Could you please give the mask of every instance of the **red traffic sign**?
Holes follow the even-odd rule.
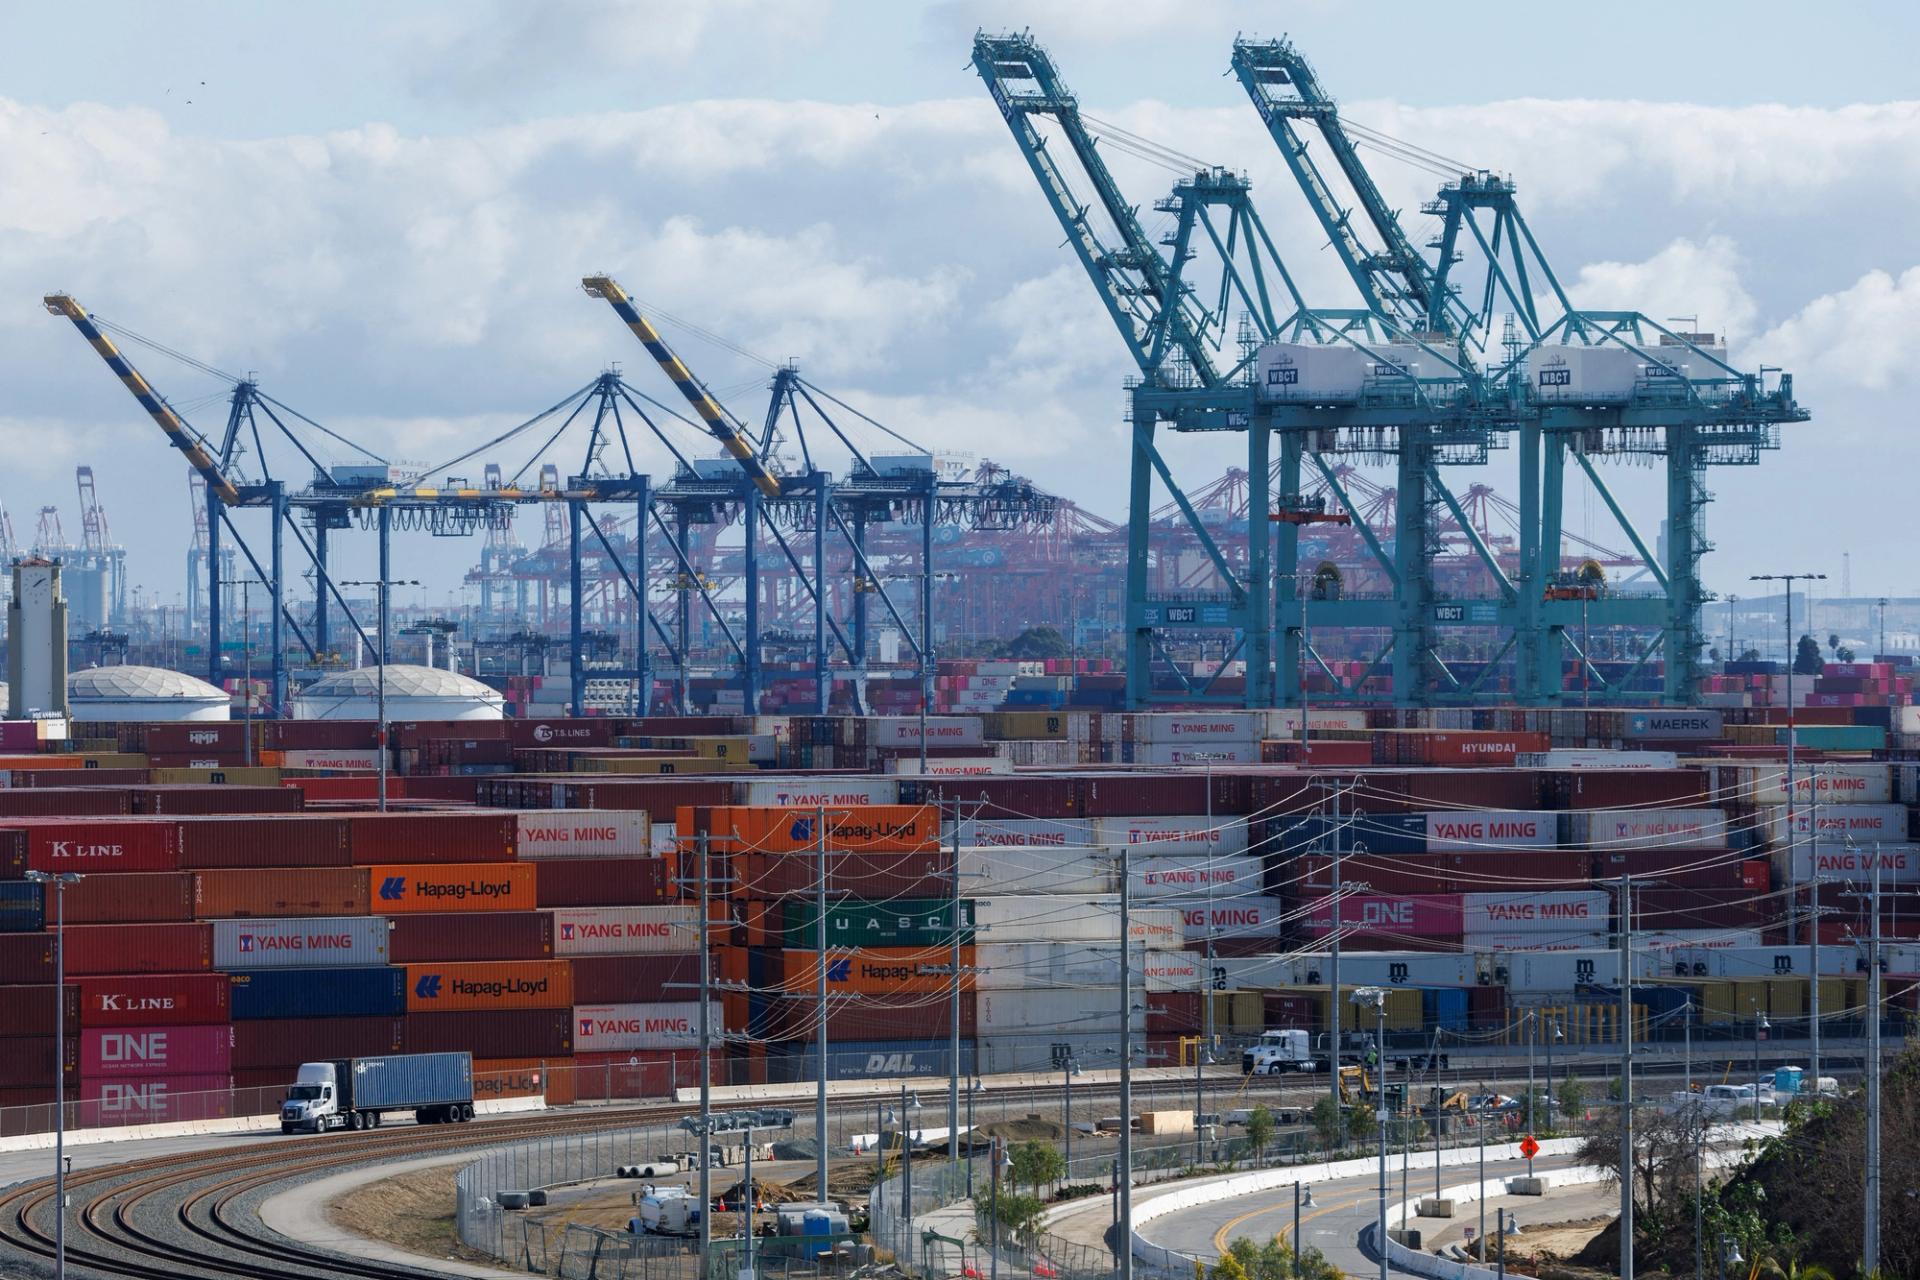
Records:
[[[1519,1145],[1520,1152],[1526,1159],[1531,1160],[1536,1156],[1540,1148],[1538,1143],[1532,1134],[1528,1134],[1522,1140]]]

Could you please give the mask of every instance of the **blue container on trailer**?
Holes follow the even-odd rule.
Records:
[[[406,969],[397,967],[377,966],[372,967],[260,970],[232,975],[230,1009],[233,1020],[332,1017],[388,1016],[406,1013]]]
[[[27,881],[0,881],[0,933],[28,933],[41,932],[45,927],[44,890],[40,884]]]
[[[360,1107],[417,1106],[471,1101],[472,1097],[472,1057],[465,1051],[356,1058],[351,1061],[353,1104]]]
[[[1470,1030],[1470,1016],[1467,990],[1463,988],[1422,988],[1423,1019],[1429,1028],[1463,1032]]]

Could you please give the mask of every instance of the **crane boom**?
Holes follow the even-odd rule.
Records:
[[[49,294],[42,299],[49,313],[67,317],[165,433],[174,447],[180,450],[223,502],[230,506],[240,505],[242,499],[238,489],[228,480],[196,435],[92,320],[75,299],[66,294]]]
[[[606,299],[695,411],[711,435],[732,455],[756,486],[768,497],[780,497],[782,490],[780,478],[767,469],[744,436],[734,426],[713,396],[666,344],[656,328],[638,311],[627,292],[609,276],[589,276],[582,279],[582,286],[589,296]]]

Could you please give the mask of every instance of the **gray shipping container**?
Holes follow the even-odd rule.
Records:
[[[1723,735],[1723,713],[1717,709],[1688,708],[1634,710],[1623,713],[1622,733],[1625,738],[1633,740],[1652,740],[1663,739],[1686,740],[1717,739]]]
[[[356,1058],[345,1064],[347,1109],[406,1108],[472,1101],[472,1059],[467,1052]]]
[[[264,969],[371,966],[388,963],[389,920],[381,916],[354,916],[272,919],[212,920],[213,969],[225,971]]]

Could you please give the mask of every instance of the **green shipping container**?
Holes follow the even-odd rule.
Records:
[[[1794,731],[1798,747],[1812,750],[1843,751],[1863,751],[1883,749],[1886,745],[1886,728],[1874,725],[1802,725],[1797,726]],[[1781,725],[1775,729],[1776,745],[1786,745],[1788,729]]]
[[[829,902],[826,925],[828,947],[895,948],[951,945],[953,938],[953,901],[946,899],[904,899],[880,903],[847,901]],[[818,913],[815,901],[795,899],[782,903],[782,934],[785,949],[813,950],[818,942]],[[960,945],[973,945],[975,936],[972,901],[960,900]]]

